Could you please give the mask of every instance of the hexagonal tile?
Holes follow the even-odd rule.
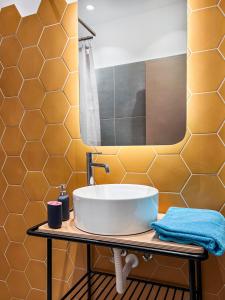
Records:
[[[209,93],[205,94],[199,94],[193,95],[188,103],[188,126],[192,133],[210,133],[217,132],[222,123],[224,119],[225,112],[225,108],[222,100],[217,93]]]
[[[94,148],[86,145],[80,140],[73,140],[70,145],[66,154],[66,157],[70,165],[74,171],[76,171],[81,172],[86,171],[86,152],[94,152]]]
[[[169,208],[169,207],[173,206],[178,207],[186,207],[186,205],[184,201],[180,195],[179,194],[171,193],[159,193],[159,212],[162,213],[166,213]]]
[[[70,73],[68,77],[68,79],[65,85],[64,89],[65,95],[66,95],[68,100],[71,105],[78,105],[79,103],[79,88],[78,77],[78,73]]]
[[[53,251],[53,277],[57,279],[62,279],[67,281],[72,273],[74,268],[69,256],[68,252],[63,250],[55,249]]]
[[[193,93],[197,93],[215,91],[219,88],[224,76],[225,62],[217,50],[212,50],[212,51],[192,53],[189,59],[188,85]]]
[[[217,4],[219,0],[201,0],[197,1],[193,0],[189,0],[189,4],[190,6],[193,10],[195,9],[199,9],[201,8],[213,6]]]
[[[148,174],[156,187],[157,188],[158,188],[160,192],[180,192],[180,191],[187,180],[189,178],[190,174],[187,168],[181,158],[177,155],[169,155],[165,156],[163,155],[159,155],[155,160],[148,173]]]
[[[95,171],[95,176],[96,182],[97,184],[102,183],[100,184],[109,183],[120,183],[122,180],[125,174],[125,171],[122,165],[119,160],[116,156],[104,155],[99,155],[96,160],[97,161],[95,162],[108,164],[110,169],[110,173],[108,174],[106,174],[104,169],[102,168],[96,168]]]
[[[87,177],[86,173],[73,173],[69,180],[68,184],[67,185],[67,190],[70,196],[71,201],[72,199],[72,194],[73,190],[87,185],[87,181],[86,177]],[[72,205],[72,200],[71,203]]]
[[[15,36],[13,36],[3,39],[0,48],[0,60],[2,63],[4,67],[9,67],[14,66],[17,64],[22,48],[19,43]]]
[[[9,214],[5,224],[5,229],[11,241],[18,242],[23,242],[26,236],[26,231],[27,227],[25,223],[24,219],[22,215],[14,214]]]
[[[144,146],[142,147],[122,147],[118,153],[118,157],[123,165],[126,171],[129,172],[143,173],[147,171],[149,167],[151,162],[152,162],[156,155],[152,149],[153,148]],[[137,158],[138,156],[138,164],[134,164],[134,162]]]
[[[65,125],[69,133],[72,138],[76,139],[80,138],[80,132],[79,115],[79,108],[77,107],[71,107],[71,108],[68,115],[67,116],[65,121]]]
[[[63,0],[42,0],[39,7],[38,11],[38,15],[44,25],[49,25],[54,24],[59,22],[61,18],[66,6],[66,2]]]
[[[224,14],[225,12],[225,2],[222,0],[219,1],[219,6],[223,12]]]
[[[46,161],[47,161],[48,155],[46,151],[40,142],[27,142],[22,153],[22,159],[25,165],[29,171],[40,171],[42,170],[44,166]]]
[[[5,7],[0,10],[0,35],[5,36],[15,34],[16,32],[21,18],[19,13],[17,10],[15,5],[11,5],[6,7]]]
[[[191,50],[194,51],[199,51],[208,49],[217,48],[225,32],[224,27],[220,25],[223,24],[223,16],[221,12],[217,7],[214,7],[210,9],[199,10],[191,13],[189,19],[189,39],[188,43]]]
[[[68,111],[69,107],[69,105],[64,93],[60,92],[51,92],[46,94],[43,105],[41,109],[44,116],[48,124],[49,123],[62,123]]]
[[[42,290],[45,290],[46,286],[46,265],[45,263],[40,261],[30,260],[25,272],[31,286],[34,288]],[[35,273],[34,271],[35,269]]]
[[[63,183],[66,183],[68,180],[71,174],[71,170],[68,164],[64,158],[62,157],[50,157],[44,169],[44,173],[49,183],[54,186],[57,186]]]
[[[43,102],[44,94],[45,96],[44,89],[44,88],[40,81],[37,79],[33,79],[29,80],[25,80],[22,87],[21,91],[19,95],[21,101],[25,109],[37,109],[41,108]]]
[[[187,164],[193,173],[201,174],[208,173],[217,173],[219,169],[224,161],[225,157],[224,149],[223,145],[217,135],[211,134],[213,135],[193,135],[184,149],[181,154]]]
[[[3,201],[4,201],[7,208],[10,213],[22,213],[28,201],[28,200],[23,190],[20,186],[8,186],[5,195],[4,193]]]
[[[152,184],[152,183],[149,178],[146,174],[131,173],[127,173],[124,178],[123,177],[122,183],[127,184],[136,184],[147,185],[151,186]]]
[[[221,180],[225,186],[225,164],[222,169],[220,171],[218,175]]]
[[[45,121],[40,111],[36,110],[37,111],[26,111],[26,112],[23,119],[21,124],[21,128],[27,140],[33,141],[36,140],[40,140],[40,139],[43,134],[45,126]],[[32,123],[32,127],[31,125]]]
[[[71,72],[76,71],[78,71],[78,40],[77,38],[73,38],[68,41],[68,42],[65,50],[63,54],[63,58],[66,63],[67,66]]]
[[[223,100],[225,101],[225,80],[222,85],[220,87],[218,91]]]
[[[31,78],[38,77],[39,74],[44,61],[44,60],[39,49],[36,47],[31,47],[23,49],[22,54],[19,60],[18,66],[25,79]]]
[[[5,128],[5,127],[3,122],[0,118],[0,136],[1,138],[4,132]]]
[[[29,202],[25,210],[24,215],[23,215],[27,225],[28,225],[28,227],[34,226],[34,225],[42,222],[46,220],[47,216],[46,210],[44,205],[43,202],[34,201],[30,201],[32,202]]]
[[[14,97],[15,98],[5,99],[1,107],[0,112],[2,119],[6,126],[18,126],[22,118],[23,114],[23,109],[18,98]],[[12,113],[13,110],[13,115]]]
[[[62,60],[63,59],[56,58],[58,59],[47,60],[45,63],[41,73],[40,78],[45,87],[47,91],[52,91],[61,89],[63,86],[67,77],[68,71],[65,65]]]
[[[9,289],[6,283],[2,281],[0,283],[0,295],[1,295],[3,299],[8,300],[10,300],[11,296],[10,295]]]
[[[7,236],[3,227],[1,228],[0,229],[0,239],[1,249],[4,253],[5,251],[8,246],[9,241],[8,240]]]
[[[76,21],[78,17],[77,13],[78,13],[77,7],[77,3],[73,3],[70,5],[68,5],[65,12],[62,20],[62,24],[64,28],[68,35],[68,36],[72,37],[77,36],[78,30],[78,26],[77,21]]]
[[[2,167],[5,161],[6,157],[6,155],[3,149],[2,145],[0,145],[0,167]]]
[[[62,54],[63,50],[65,47],[67,41],[67,37],[65,33],[60,24],[57,24],[52,26],[45,28],[43,33],[42,34],[39,44],[39,48],[40,48],[45,58],[53,58],[60,57]]]
[[[9,273],[10,269],[9,265],[6,259],[4,253],[3,255],[2,251],[0,251],[0,259],[1,263],[0,274],[0,280],[5,280]]]
[[[3,226],[5,222],[8,215],[8,211],[3,201],[1,202],[0,203],[0,226]]]
[[[217,177],[212,175],[193,175],[190,179],[182,192],[182,194],[190,207],[199,208],[206,208],[210,209],[219,210],[224,202],[225,196],[225,192],[223,186]]]
[[[22,182],[26,173],[26,170],[20,158],[16,157],[8,157],[3,168],[3,173],[5,176],[8,183],[9,184],[16,185],[20,185]]]
[[[225,297],[225,284],[223,288],[219,293],[219,300],[223,300]]]
[[[44,291],[38,290],[33,289],[32,291],[31,289],[26,299],[29,300],[45,300],[46,298],[46,293]]]
[[[31,236],[27,236],[25,241],[24,244],[25,247],[28,253],[30,258],[33,259],[41,260],[45,260],[46,256],[46,241],[42,238],[35,237]]]
[[[170,283],[173,283],[177,285],[182,285],[187,284],[187,279],[181,269],[175,268],[170,268],[162,266],[159,266],[154,273],[152,277],[154,279],[152,280],[166,282],[168,279],[169,278]]]
[[[23,185],[25,191],[31,201],[41,201],[43,200],[48,189],[48,184],[46,180],[41,172],[28,172],[25,178]]]
[[[42,140],[45,147],[47,151],[50,155],[63,155],[68,147],[68,146],[70,142],[70,138],[64,126],[62,125],[48,125]]]
[[[8,278],[7,277],[7,282],[12,296],[21,299],[26,299],[26,297],[29,291],[30,287],[24,272],[15,270],[12,270]]]
[[[225,143],[225,121],[219,132],[218,133],[222,141]]]
[[[224,38],[219,47],[219,50],[224,57],[225,57],[225,38]]]
[[[96,151],[97,152],[101,152],[102,154],[113,155],[117,155],[120,149],[120,147],[116,146],[106,146],[108,147],[102,146],[97,146],[95,147]]]
[[[5,97],[12,97],[17,96],[22,83],[22,79],[21,75],[16,67],[9,67],[11,68],[6,68],[4,69],[0,79],[0,87]]]
[[[24,47],[36,45],[40,37],[42,30],[42,24],[40,21],[40,20],[36,14],[34,14],[29,16],[23,17],[21,21],[17,32],[17,36],[19,40],[23,46]],[[31,29],[32,27],[32,31]]]
[[[22,134],[19,128],[17,127],[7,127],[4,133],[2,140],[2,144],[4,149],[8,156],[15,156],[20,154],[25,142],[24,136]]]
[[[28,254],[27,253],[24,247],[21,243],[17,243],[11,242],[5,254],[9,263],[10,267],[14,269],[24,271],[29,260]]]

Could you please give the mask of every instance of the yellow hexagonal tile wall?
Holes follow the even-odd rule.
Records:
[[[68,131],[70,135],[73,139],[79,139],[80,137],[80,132],[79,115],[79,108],[77,107],[71,107],[71,108],[65,120],[65,122],[64,124]]]
[[[5,226],[5,229],[11,241],[18,242],[23,242],[26,236],[26,229],[27,227],[25,223],[24,219],[22,215],[14,214],[9,214],[9,215],[4,226]]]
[[[22,118],[23,114],[23,109],[18,98],[14,97],[13,98],[7,99],[5,99],[0,109],[0,114],[2,119],[6,126],[18,126]]]
[[[43,64],[44,60],[38,47],[31,47],[23,49],[21,56],[19,60],[18,66],[25,79],[38,77],[39,74]],[[30,63],[32,60],[32,64]]]
[[[63,0],[42,0],[39,7],[38,11],[38,15],[44,25],[49,25],[54,24],[59,22],[61,18],[66,7],[66,2]]]
[[[22,188],[20,187],[22,186],[8,186],[3,198],[3,202],[4,201],[7,208],[10,213],[15,213],[22,214],[25,208],[28,201],[27,197]]]
[[[40,260],[45,260],[46,256],[46,245],[45,240],[42,239],[44,238],[41,238],[30,236],[27,235],[24,245],[31,259]]]
[[[182,192],[183,196],[190,207],[199,208],[205,208],[219,210],[224,203],[225,196],[225,192],[223,187],[221,183],[217,177],[212,175],[193,175],[190,179]]]
[[[10,268],[5,256],[2,252],[1,250],[0,253],[1,266],[0,271],[0,280],[5,280],[7,277],[10,271]]]
[[[26,111],[21,124],[22,133],[23,132],[25,136],[28,141],[40,140],[44,132],[45,126],[45,121],[40,111],[37,110],[33,111]],[[32,123],[32,127],[31,125]]]
[[[220,0],[197,0],[199,1],[193,0],[189,0],[188,2],[190,6],[193,10],[196,9],[198,9],[212,6],[216,5],[219,1]]]
[[[9,241],[8,242],[8,238],[4,229],[5,228],[0,228],[0,235],[1,249],[4,253],[6,249],[7,249]]]
[[[12,270],[7,279],[7,283],[8,285],[12,296],[16,298],[22,299],[26,299],[26,297],[29,291],[30,287],[24,272],[15,270]],[[15,283],[16,281],[16,285]]]
[[[8,157],[3,167],[3,169],[2,171],[7,180],[8,184],[15,185],[20,185],[22,182],[26,173],[26,170],[22,161],[19,157]]]
[[[204,133],[217,132],[222,123],[224,119],[225,111],[224,103],[217,93],[208,93],[206,94],[196,94],[192,96],[188,103],[188,127],[192,133]]]
[[[45,220],[46,220],[47,215],[45,206],[44,206],[43,202],[35,201],[30,201],[26,207],[25,211],[23,215],[24,218],[28,227],[34,226],[34,225],[42,222]]]
[[[23,84],[20,92],[19,97],[25,109],[30,109],[30,110],[34,109],[38,109],[41,108],[43,101],[44,95],[45,95],[43,86],[39,80],[37,79],[28,79],[30,80],[25,80]]]
[[[4,299],[8,299],[6,300],[10,299],[10,294],[9,289],[6,283],[2,281],[0,283],[0,294],[3,298]]]
[[[54,186],[57,186],[63,183],[67,183],[71,174],[71,169],[69,165],[63,157],[50,157],[48,160],[46,165],[44,169],[44,173],[49,183]]]
[[[218,175],[221,180],[225,186],[225,164],[222,169],[220,171]]]
[[[71,5],[67,6],[67,7],[64,14],[62,21],[62,25],[67,33],[68,35],[68,36],[72,37],[77,36],[78,32],[78,25],[76,19],[77,21],[77,3],[72,3]]]
[[[64,88],[64,92],[67,97],[68,100],[71,105],[79,105],[79,90],[78,77],[78,73],[70,73],[67,80]]]
[[[47,93],[44,99],[44,102],[41,108],[43,114],[45,118],[48,123],[62,123],[69,110],[69,104],[63,92],[51,92]]]
[[[219,87],[224,77],[225,62],[219,52],[215,50],[210,51],[192,53],[189,60],[188,82],[192,92],[195,93],[207,92],[216,91]]]
[[[152,181],[151,183],[149,176],[148,178],[147,174],[133,173],[127,173],[123,179],[122,182],[124,184],[136,184],[147,185],[152,186]]]
[[[22,271],[24,271],[28,263],[29,259],[29,257],[26,251],[26,250],[22,244],[11,242],[7,250],[5,255],[6,255],[8,261],[11,268],[14,269]]]
[[[221,139],[225,144],[225,121],[223,125],[221,128],[218,133],[220,138],[221,138]]]
[[[20,42],[23,46],[24,47],[36,45],[40,37],[42,30],[42,24],[40,20],[37,15],[32,15],[22,18],[17,32],[17,36]]]
[[[40,78],[44,85],[47,91],[53,91],[61,89],[64,84],[68,74],[68,71],[62,59],[58,59],[47,60],[45,63],[43,68],[41,72]]]
[[[159,196],[159,212],[162,213],[166,213],[169,207],[173,206],[178,207],[185,207],[187,206],[185,202],[180,195],[181,194],[169,193],[160,193]]]
[[[218,47],[222,38],[225,33],[225,27],[220,25],[223,23],[223,16],[221,11],[216,7],[214,7],[209,9],[199,10],[191,13],[189,19],[190,25],[190,29],[188,34],[189,38],[188,42],[189,46],[192,51],[199,51],[209,49],[213,49]],[[205,27],[208,30],[204,30]]]
[[[0,60],[4,67],[7,67],[16,66],[17,63],[21,52],[22,48],[16,37],[12,36],[10,37],[8,37],[2,40],[2,42],[0,46]]]
[[[9,67],[11,68],[6,68],[4,69],[0,78],[0,87],[2,90],[4,96],[7,97],[13,97],[18,95],[20,88],[22,84],[22,77],[20,73],[16,67]]]
[[[50,155],[63,155],[68,147],[70,142],[70,138],[64,126],[60,125],[48,125],[42,140],[45,147],[47,151]]]
[[[41,171],[43,168],[47,160],[48,156],[48,155],[42,144],[38,141],[36,142],[27,142],[23,150],[21,157],[26,167],[29,171]]]
[[[46,286],[46,265],[45,263],[40,261],[30,260],[30,261],[25,271],[27,277],[29,282],[32,287],[40,290],[45,290]],[[35,273],[34,271],[35,269]]]
[[[68,68],[71,72],[76,71],[78,71],[78,42],[77,38],[73,38],[68,41],[68,42],[65,50],[63,54],[63,58],[66,63],[66,64]]]
[[[143,173],[147,171],[151,163],[155,157],[156,155],[152,148],[153,147],[140,146],[138,147],[122,147],[118,153],[118,157],[123,165],[126,171],[129,172]],[[134,161],[137,160],[138,158],[138,165],[134,164]]]
[[[181,154],[183,158],[193,173],[200,174],[217,173],[223,162],[225,158],[224,147],[220,140],[216,134],[210,135],[193,135]]]
[[[34,290],[30,290],[30,292],[27,297],[27,300],[45,300],[46,298],[46,293],[44,291],[38,290],[32,289]]]
[[[42,172],[28,172],[24,180],[23,185],[25,191],[30,201],[42,201],[44,198],[47,192],[48,188],[48,183],[44,176]]]
[[[15,34],[16,32],[21,18],[19,13],[17,10],[15,5],[11,5],[3,8],[0,10],[0,35],[5,36]]]
[[[156,188],[157,188],[162,192],[180,192],[185,183],[190,175],[189,171],[182,160],[179,155],[159,155],[154,161],[148,173],[149,176]]]
[[[8,156],[15,156],[19,155],[25,143],[25,139],[20,130],[18,127],[7,127],[3,135],[2,140],[2,144],[5,151]]]
[[[67,40],[66,34],[65,33],[61,26],[62,25],[57,24],[49,27],[46,27],[43,32],[40,41],[38,45],[42,52],[45,58],[54,58],[59,57],[61,56]]]

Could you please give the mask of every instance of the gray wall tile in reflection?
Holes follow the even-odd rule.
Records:
[[[145,117],[133,117],[131,118],[122,118],[120,119],[116,118],[115,121],[116,141],[116,145],[145,145],[146,141],[146,133],[145,128],[146,128],[145,124],[146,120]]]
[[[145,62],[138,62],[134,63],[116,66],[115,69],[115,116],[118,118],[137,116],[145,116]]]
[[[100,120],[101,124],[101,136],[102,146],[107,146],[107,145],[111,146],[115,145],[115,124],[114,126],[115,119],[113,118],[111,119],[102,119]]]
[[[97,69],[96,71],[97,85],[98,89],[98,93],[100,108],[100,118],[104,119],[109,118],[113,118],[114,116],[114,80],[113,67],[108,67],[110,68],[105,68]]]

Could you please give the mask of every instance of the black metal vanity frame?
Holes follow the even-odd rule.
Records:
[[[27,230],[28,235],[40,237],[47,239],[47,300],[52,300],[52,240],[54,239],[72,242],[83,243],[87,245],[87,272],[60,300],[76,299],[74,300],[83,299],[91,300],[94,293],[97,292],[98,288],[102,288],[102,290],[95,299],[100,300],[100,299],[113,300],[117,298],[117,294],[115,291],[115,282],[104,297],[101,297],[105,289],[111,282],[115,275],[103,272],[99,272],[92,270],[91,255],[91,245],[95,245],[113,248],[117,248],[142,252],[151,254],[171,256],[188,260],[189,264],[189,287],[187,288],[164,284],[157,282],[133,278],[128,278],[128,286],[123,297],[119,298],[123,300],[128,291],[131,292],[129,299],[138,300],[153,300],[151,299],[157,300],[161,288],[166,288],[166,292],[164,298],[166,300],[168,293],[172,291],[172,299],[175,299],[177,291],[180,295],[180,300],[183,300],[186,293],[190,293],[190,300],[202,300],[202,285],[201,262],[209,257],[207,250],[200,254],[181,252],[155,248],[145,247],[129,244],[123,244],[114,242],[102,241],[92,239],[77,237],[63,235],[44,232],[39,230],[39,226],[45,225],[46,221]],[[133,296],[139,284],[143,284],[139,296],[135,295],[135,299]],[[143,298],[142,295],[145,288],[149,289],[147,297]],[[151,296],[151,291],[156,288],[157,288],[153,298]],[[98,286],[93,288],[94,283],[99,280]]]

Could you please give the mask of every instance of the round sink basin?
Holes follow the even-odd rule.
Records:
[[[98,185],[82,187],[73,191],[73,198],[75,222],[76,227],[84,231],[95,234],[108,235],[128,235],[140,233],[147,231],[151,229],[151,223],[157,219],[158,209],[158,190],[150,186],[127,184],[109,184],[105,185]]]

